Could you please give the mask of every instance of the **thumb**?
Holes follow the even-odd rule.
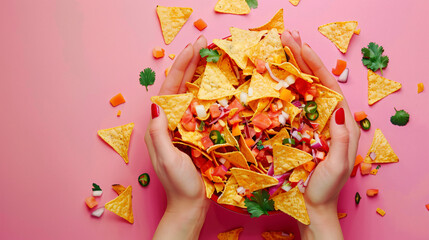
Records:
[[[330,121],[330,132],[331,138],[329,154],[329,161],[333,164],[335,164],[336,168],[344,169],[348,169],[349,165],[348,156],[349,132],[345,124],[345,116],[344,109],[341,107],[335,111]]]
[[[166,116],[162,108],[160,108],[157,104],[153,103],[151,105],[151,119],[148,128],[148,132],[150,137],[152,141],[153,148],[158,157],[163,158],[163,156],[168,156],[165,154],[170,154],[174,149],[170,136],[168,129],[168,121]]]

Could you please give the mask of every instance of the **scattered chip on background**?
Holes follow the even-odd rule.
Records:
[[[118,195],[119,195],[123,192],[124,192],[126,188],[123,186],[119,184],[114,184],[113,183],[112,188],[117,194]]]
[[[276,185],[280,182],[275,178],[266,174],[260,174],[253,171],[244,169],[236,168],[231,168],[230,170],[236,179],[239,185],[247,189],[251,192],[261,189]]]
[[[266,231],[268,232],[263,232],[261,235],[264,240],[293,240],[294,238],[294,234],[290,233],[280,232],[282,231]]]
[[[168,126],[171,131],[174,131],[179,123],[183,115],[187,109],[193,98],[193,93],[184,93],[186,94],[167,95],[159,96],[155,96],[151,97],[151,101],[156,104],[163,109],[167,117],[168,121]]]
[[[300,0],[289,0],[289,2],[295,6],[297,6],[299,4]]]
[[[130,123],[128,124],[112,128],[99,130],[98,132],[97,132],[100,137],[107,143],[124,159],[125,163],[129,163],[128,155],[128,151],[130,139],[131,134],[134,127],[134,123]]]
[[[250,12],[250,8],[247,3],[246,0],[218,0],[218,1],[215,7],[215,11],[221,13],[226,13],[242,15],[251,13]]]
[[[343,53],[346,53],[351,39],[358,24],[358,22],[356,21],[348,21],[344,22],[339,22],[329,23],[318,27],[319,32],[323,34],[326,37],[332,42],[333,42],[338,49]]]
[[[390,80],[379,75],[370,70],[368,70],[368,105],[372,105],[378,101],[389,95],[394,92],[398,91],[402,86],[400,83]]]
[[[398,162],[399,160],[398,156],[396,155],[387,140],[383,134],[380,129],[376,129],[374,135],[372,143],[370,148],[364,160],[364,162],[369,163],[389,163]],[[370,152],[374,152],[376,156],[374,160],[373,161],[370,157]]]
[[[244,230],[243,229],[241,226],[240,228],[234,229],[227,232],[219,233],[217,236],[218,239],[221,240],[238,240],[239,238],[240,233]]]
[[[119,196],[105,204],[105,209],[106,209],[116,214],[131,223],[134,223],[134,220],[132,206],[132,187],[128,186]]]
[[[283,33],[284,31],[284,25],[283,12],[283,8],[279,10],[278,10],[276,14],[265,24],[259,27],[248,29],[252,31],[270,30],[276,28],[279,33]]]
[[[295,187],[288,191],[289,192],[282,193],[274,197],[273,198],[274,202],[274,206],[276,210],[280,210],[288,214],[296,219],[305,225],[309,225],[310,221],[305,204],[305,201],[303,195],[299,190],[298,187]]]
[[[158,5],[156,9],[157,13],[161,26],[163,36],[164,40],[167,45],[171,43],[186,22],[192,13],[193,12],[192,8],[174,7],[166,7]]]

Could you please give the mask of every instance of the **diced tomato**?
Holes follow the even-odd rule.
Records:
[[[305,143],[303,143],[302,146],[302,151],[304,151],[311,154],[312,152],[310,147],[309,144]]]
[[[253,129],[255,128],[249,127],[249,137],[252,138],[256,135],[256,131]]]
[[[343,60],[339,59],[337,61],[336,68],[334,68],[332,69],[332,73],[337,76],[340,76],[341,74],[345,69],[347,65],[347,62]]]
[[[318,96],[318,92],[315,86],[313,85],[305,92],[308,94],[313,95],[311,96],[316,97]]]
[[[182,122],[182,126],[188,131],[195,131],[197,124],[196,120],[194,119],[196,118],[192,118],[191,121],[190,121],[186,123]]]
[[[238,112],[235,114],[230,118],[228,118],[228,123],[231,125],[235,125],[233,124],[239,123],[243,121],[243,119],[239,114]]]
[[[213,181],[213,179],[212,175],[214,171],[214,167],[212,167],[208,168],[205,172],[204,170],[204,174],[209,178],[209,180]],[[210,162],[209,160],[208,162]]]
[[[263,150],[260,150],[257,156],[255,157],[259,159],[264,159],[266,154],[265,152],[267,151],[265,149],[261,149]]]
[[[225,176],[226,172],[222,167],[223,166],[218,166],[214,168],[214,171],[212,175],[214,176],[218,176],[222,178]]]
[[[355,161],[354,166],[356,166],[363,162],[364,160],[362,156],[361,155],[357,155]]]
[[[181,120],[182,124],[185,123],[186,123],[190,122],[193,118],[192,112],[191,111],[189,107],[185,112]]]
[[[217,123],[216,121],[216,123],[212,125],[211,130],[213,131],[214,130],[218,130],[220,132],[224,131],[223,130],[223,128],[218,121]]]
[[[354,117],[355,121],[360,122],[360,121],[365,119],[366,117],[367,119],[367,114],[363,111],[359,111],[361,112],[356,112],[354,113]]]
[[[272,112],[276,112],[282,109],[283,109],[283,104],[281,100],[279,99],[278,98],[275,102],[274,100],[272,104],[271,102],[270,109]]]
[[[260,59],[256,58],[255,61],[256,71],[261,74],[265,73],[266,70],[265,61],[264,61]]]
[[[268,116],[265,112],[257,114],[255,117],[254,117],[252,122],[254,126],[258,127],[259,129],[264,130],[268,128],[272,123],[272,122]]]
[[[213,118],[211,119],[215,119],[220,116],[221,112],[218,105],[216,104],[212,104],[209,109],[211,117]]]
[[[273,156],[268,154],[265,156],[268,163],[272,163],[273,161]]]
[[[314,169],[316,165],[313,161],[310,161],[305,163],[304,162],[303,166],[306,171],[310,172]]]
[[[225,163],[223,164],[227,169],[231,168],[231,165],[229,161],[225,161]]]
[[[194,22],[194,26],[200,31],[204,30],[207,26],[206,22],[200,18],[199,20],[198,18],[198,20]]]
[[[363,162],[360,165],[361,173],[362,175],[366,175],[370,173],[371,171],[372,164],[371,163],[367,163]]]
[[[98,203],[93,196],[91,196],[87,198],[86,197],[85,202],[88,207],[88,208],[92,208],[98,205]]]
[[[204,148],[204,149],[208,149],[210,147],[214,145],[210,138],[208,137],[210,136],[204,136],[206,137],[202,137],[201,141]]]
[[[191,151],[191,153],[192,157],[197,158],[201,156],[203,154],[201,152],[197,150],[192,148]]]
[[[366,196],[372,197],[378,194],[379,190],[377,189],[368,189],[366,193],[368,195]]]
[[[321,150],[327,153],[329,152],[329,146],[326,141],[326,137],[323,135],[319,135],[319,136],[322,146],[319,150]]]
[[[258,156],[259,152],[259,150],[255,147],[255,148],[251,150],[253,151],[251,151],[253,156],[255,157]]]
[[[251,138],[246,138],[245,141],[246,144],[249,148],[254,145],[255,141]]]
[[[245,109],[245,108],[236,97],[233,101],[234,102],[231,102],[227,108],[229,110],[234,109],[232,108],[237,108],[237,110],[238,108],[237,113]]]
[[[201,172],[205,173],[208,169],[213,168],[214,168],[214,164],[210,161],[207,161],[206,163],[201,166]]]
[[[208,160],[207,160],[201,156],[200,157],[192,158],[193,161],[195,166],[198,166],[196,167],[200,168],[204,165],[205,165]]]
[[[196,108],[197,104],[198,106],[199,104],[198,100],[194,98],[191,102],[190,105],[191,113],[195,116],[197,115]]]
[[[271,118],[269,119],[273,122],[272,123],[268,128],[268,129],[272,129],[277,127],[281,125],[280,124],[278,117],[273,117],[275,118]]]
[[[268,115],[270,119],[274,118],[278,118],[278,117],[282,112],[283,111],[279,110],[275,112],[274,112],[270,110],[269,112],[268,110]]]
[[[305,94],[311,87],[311,83],[308,82],[300,78],[297,78],[294,84],[295,87],[297,91],[300,95],[305,96]]]
[[[239,127],[239,124],[234,124],[232,128],[232,135],[235,136],[239,136],[241,135],[241,131]]]
[[[306,92],[304,97],[305,101],[312,101],[314,97],[314,96],[308,93],[308,91]]]
[[[152,51],[154,59],[155,58],[160,58],[164,57],[165,53],[165,50],[160,47],[154,47]]]

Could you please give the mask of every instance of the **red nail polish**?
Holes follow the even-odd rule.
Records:
[[[340,108],[336,111],[335,116],[335,120],[338,125],[340,125],[344,124],[345,120],[344,108],[343,110],[343,108]]]
[[[151,105],[151,113],[152,119],[157,118],[159,115],[159,106],[153,103]]]
[[[191,45],[191,43],[190,43],[187,45],[186,46],[184,49],[185,49]]]

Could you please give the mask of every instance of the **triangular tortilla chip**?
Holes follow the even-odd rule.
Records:
[[[292,124],[294,121],[294,120],[299,113],[301,113],[302,110],[291,103],[289,102],[284,102],[284,105],[287,109],[286,113],[290,116],[289,117],[287,121],[292,125]]]
[[[221,190],[222,192],[225,186],[226,185],[222,182],[223,183],[214,183],[214,186],[217,193],[221,192]]]
[[[327,138],[325,139],[329,139],[331,138],[330,133],[330,124],[326,124],[324,128],[323,129],[320,134],[325,136]],[[330,118],[329,118],[327,122],[330,122]]]
[[[274,73],[276,77],[280,76],[280,79],[284,79],[289,75],[291,74],[297,77],[297,78],[301,78],[311,83],[313,82],[313,79],[318,79],[317,77],[303,73],[295,66],[291,63],[293,62],[284,62],[280,64],[273,63],[269,65],[271,69],[273,65],[279,68],[275,73],[273,70],[273,75]],[[289,74],[283,73],[281,73],[282,70],[286,71]]]
[[[193,94],[194,98],[197,98],[198,93],[200,88],[196,84],[188,82],[185,83],[185,84],[188,90],[188,92]],[[217,101],[213,100],[198,100],[199,103],[204,106],[206,112],[207,112],[211,105]],[[207,114],[207,118],[208,116],[210,114]]]
[[[298,187],[295,187],[289,191],[285,193],[281,193],[273,198],[274,202],[274,206],[276,210],[280,210],[288,214],[296,219],[305,225],[309,225],[310,221],[305,204],[305,201],[302,193],[299,191]]]
[[[274,89],[277,84],[277,82],[273,81],[269,75],[268,73],[267,73],[263,75],[259,74],[255,69],[254,71],[251,80],[249,88],[252,88],[253,92],[252,96],[248,96],[247,100],[248,102],[253,101],[258,99],[271,97],[278,98],[279,96],[279,91],[278,91]]]
[[[313,120],[314,123],[319,124],[317,128],[318,132],[322,131],[326,125],[329,125],[328,119],[329,120],[336,107],[340,101],[342,101],[343,97],[342,95],[324,86],[319,84],[315,84],[317,90],[319,94],[319,97],[318,97],[314,100],[318,106],[317,109],[319,116],[314,122]]]
[[[289,0],[289,2],[295,6],[297,6],[299,4],[300,0]]]
[[[282,145],[283,139],[288,138],[290,138],[290,136],[286,128],[282,128],[275,136],[268,140],[263,142],[262,144],[265,146],[267,145],[274,146],[275,144]]]
[[[194,145],[190,144],[186,142],[182,142],[181,140],[179,141],[173,141],[175,140],[172,141],[173,145],[180,145],[188,147],[200,152],[201,152],[202,155],[208,159],[208,160],[213,161],[212,157],[207,154],[206,152],[199,148]]]
[[[284,46],[284,49],[286,54],[289,59],[288,62],[289,62],[296,68],[300,71],[301,71],[291,50],[288,46]]]
[[[277,231],[270,231],[266,232],[263,232],[261,235],[264,240],[293,240],[294,238],[294,234],[292,233],[288,233]]]
[[[247,145],[243,136],[240,134],[239,142],[240,150],[243,154],[248,162],[252,163],[256,165],[257,165],[257,162],[254,155],[252,153],[250,149]]]
[[[223,192],[219,197],[216,203],[237,206],[242,208],[246,208],[244,201],[238,202],[233,199],[238,196],[242,197],[237,193],[237,189],[239,186],[234,176],[230,176],[230,177],[226,184]]]
[[[187,131],[180,123],[177,127],[180,134],[181,134],[182,140],[184,142],[190,143],[201,148],[202,149],[204,149],[201,140],[203,136],[202,132],[198,131]]]
[[[126,164],[127,163],[129,162],[128,155],[128,151],[130,139],[131,134],[134,127],[134,123],[130,123],[128,124],[112,128],[99,130],[98,132],[97,132],[100,137],[107,143],[122,157]]]
[[[247,189],[251,192],[273,186],[278,184],[279,183],[277,179],[273,177],[266,174],[262,174],[249,170],[237,168],[231,168],[230,170],[236,179],[239,185]]]
[[[243,73],[244,76],[247,76],[252,75],[254,68],[255,70],[255,65],[247,58],[248,59],[246,67],[244,68],[242,73]]]
[[[235,152],[231,152],[223,153],[215,152],[215,154],[226,159],[228,161],[233,165],[240,168],[249,169],[249,167],[246,159],[242,153],[238,151],[233,151]]]
[[[299,149],[283,145],[273,145],[273,157],[274,171],[274,175],[280,175],[287,172],[292,169],[297,167],[313,159],[313,156]]]
[[[244,230],[243,229],[241,226],[240,228],[234,229],[227,232],[219,233],[217,236],[218,240],[238,240],[239,238],[240,233]]]
[[[204,74],[198,94],[198,99],[207,100],[215,100],[234,95],[236,94],[236,90],[222,72],[219,68],[216,63],[208,62]]]
[[[215,11],[221,13],[227,13],[240,15],[249,14],[250,12],[250,8],[246,2],[245,0],[218,0],[218,1],[215,7]]]
[[[226,142],[227,143],[232,145],[236,147],[239,147],[239,145],[236,139],[232,134],[229,129],[228,126],[225,126],[223,129],[222,133],[224,138]]]
[[[213,145],[206,149],[207,152],[210,153],[217,149],[224,147],[234,147],[233,145],[226,143],[224,144],[219,144]]]
[[[387,140],[383,134],[380,129],[376,129],[374,135],[372,143],[370,148],[364,160],[364,162],[369,163],[389,163],[398,162],[399,160],[398,156],[396,155]],[[369,156],[371,152],[374,152],[376,156],[374,160],[375,161],[371,160],[370,156]]]
[[[242,45],[241,47],[243,50],[252,47],[258,43],[261,39],[268,31],[267,30],[255,31],[244,30],[239,28],[232,27],[228,30],[230,30],[232,41],[237,44]]]
[[[332,42],[333,42],[338,49],[343,53],[346,53],[348,48],[349,43],[351,39],[358,24],[358,22],[356,21],[347,21],[343,22],[339,22],[329,23],[318,27],[319,32],[323,34],[326,37]]]
[[[217,63],[219,67],[219,68],[222,72],[227,78],[232,85],[237,86],[239,83],[237,78],[231,66],[229,59],[226,54],[222,54],[221,57],[221,58]]]
[[[248,94],[248,89],[250,85],[250,81],[246,81],[237,88],[237,94],[234,96],[238,99],[240,99],[241,92],[243,92],[247,94]]]
[[[262,26],[255,28],[250,29],[250,30],[255,31],[266,30],[270,30],[276,28],[279,33],[283,33],[284,29],[283,11],[283,7],[282,9],[278,10],[276,14],[271,18],[269,22],[268,22]]]
[[[302,179],[304,181],[306,180],[309,175],[309,172],[305,170],[303,166],[299,166],[295,168],[289,178],[289,181],[292,182],[298,182]]]
[[[398,91],[402,86],[400,83],[390,80],[379,75],[370,70],[368,70],[368,105],[372,105],[378,101],[389,95],[394,92]]]
[[[128,221],[128,222],[133,223],[134,221],[132,206],[132,187],[128,186],[121,194],[114,199],[105,204],[105,209],[106,209],[114,213]]]
[[[254,63],[256,59],[260,59],[266,62],[273,62],[275,56],[280,56],[281,63],[286,62],[286,57],[280,37],[276,28],[270,30],[266,36],[257,44],[248,50],[248,56],[250,60]]]
[[[209,199],[211,198],[215,190],[215,188],[213,182],[211,181],[206,177],[205,178],[202,174],[202,178],[205,186],[206,193],[206,197]]]
[[[151,97],[151,101],[161,107],[164,111],[167,117],[168,121],[168,126],[171,131],[174,131],[176,128],[192,100],[194,95],[191,93],[187,93],[185,94],[167,95],[159,96],[155,96]]]
[[[158,17],[160,22],[164,40],[167,45],[171,43],[186,22],[192,13],[193,12],[192,8],[172,7],[164,7],[158,5],[156,9]]]

